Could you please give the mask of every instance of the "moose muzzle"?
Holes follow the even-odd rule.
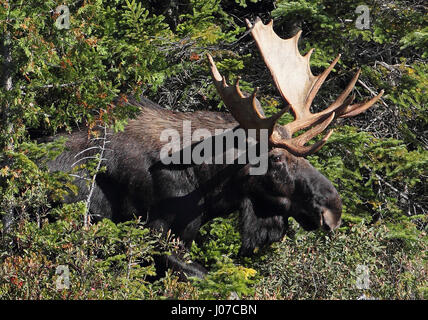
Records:
[[[320,223],[322,228],[323,228],[327,231],[331,231],[337,229],[341,224],[341,219],[340,215],[336,214],[329,209],[327,208],[323,208],[322,210],[321,219]]]

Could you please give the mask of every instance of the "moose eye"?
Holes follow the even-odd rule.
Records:
[[[272,162],[281,162],[282,160],[282,159],[281,155],[275,155],[273,156],[272,157]]]

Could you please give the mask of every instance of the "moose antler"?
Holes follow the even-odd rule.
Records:
[[[268,129],[269,135],[271,135],[273,131],[276,122],[288,109],[284,109],[269,118],[265,118],[263,110],[261,107],[260,103],[256,97],[257,92],[259,88],[256,89],[250,97],[244,96],[239,87],[239,83],[240,77],[238,77],[234,86],[228,85],[225,77],[220,74],[215,64],[211,55],[207,54],[211,68],[211,73],[218,92],[226,106],[238,123],[245,129]]]
[[[311,113],[310,108],[313,101],[321,86],[340,58],[340,53],[325,71],[316,76],[312,74],[309,63],[313,48],[304,57],[300,54],[297,43],[301,34],[300,30],[294,37],[287,39],[282,39],[273,31],[273,20],[266,25],[258,18],[253,26],[247,19],[246,22],[266,64],[270,71],[276,86],[284,100],[288,103],[294,116],[294,121],[283,126],[289,134],[289,138],[285,139],[274,129],[276,122],[289,108],[285,108],[269,118],[265,118],[264,114],[256,95],[258,87],[250,97],[244,96],[239,88],[239,77],[234,87],[228,85],[224,77],[219,73],[211,56],[208,56],[214,81],[218,91],[226,106],[243,129],[269,129],[269,144],[273,147],[278,147],[286,149],[296,156],[305,156],[316,152],[324,145],[331,134],[332,130],[319,141],[313,145],[305,146],[307,142],[325,130],[328,125],[335,119],[356,116],[371,107],[382,96],[383,90],[376,97],[364,102],[350,105],[354,97],[348,97],[358,78],[360,71],[359,69],[343,92],[339,96],[330,106],[318,113]],[[297,137],[293,138],[293,133],[311,127],[309,130]]]

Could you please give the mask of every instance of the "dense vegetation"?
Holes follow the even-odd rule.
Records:
[[[4,216],[0,244],[0,299],[99,299],[228,298],[236,296],[243,299],[355,299],[363,295],[379,299],[426,299],[428,295],[427,257],[428,194],[426,181],[428,173],[427,99],[428,17],[424,1],[378,0],[352,1],[311,0],[277,1],[253,0],[0,0],[0,23],[2,32],[0,111],[0,212]],[[119,131],[139,110],[117,102],[129,95],[143,95],[167,108],[188,111],[205,109],[225,110],[211,83],[204,54],[209,51],[218,62],[219,70],[231,79],[242,75],[241,87],[248,91],[257,86],[261,88],[262,103],[267,112],[273,112],[280,99],[251,38],[246,32],[244,18],[254,20],[257,15],[265,21],[274,18],[276,32],[286,38],[302,28],[304,34],[299,44],[302,53],[313,47],[312,72],[317,75],[340,52],[343,56],[315,101],[315,108],[324,108],[341,91],[357,68],[362,68],[362,74],[354,92],[358,100],[385,90],[382,100],[365,114],[339,123],[327,145],[308,160],[334,183],[344,201],[344,224],[335,234],[302,231],[292,220],[289,233],[282,241],[268,248],[260,248],[250,260],[237,257],[240,243],[236,214],[215,220],[204,227],[186,258],[201,262],[211,270],[206,279],[182,282],[171,272],[154,282],[148,280],[154,275],[153,258],[154,254],[183,250],[171,233],[166,238],[146,228],[139,219],[117,225],[108,220],[90,225],[83,224],[87,203],[53,205],[69,192],[75,192],[71,176],[65,173],[50,174],[46,168],[46,160],[56,157],[63,149],[63,142],[43,143],[42,137],[79,128],[91,133],[96,126],[112,127]],[[368,6],[370,20],[358,28],[356,8],[360,4]],[[88,169],[88,188],[102,161],[97,159],[81,164]],[[58,265],[69,269],[69,286],[58,290],[63,275],[58,274]],[[64,12],[55,12],[62,3],[69,7],[69,24]]]

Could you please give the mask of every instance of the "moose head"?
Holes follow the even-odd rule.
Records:
[[[282,39],[273,31],[273,21],[266,25],[258,18],[253,26],[247,19],[247,25],[271,74],[277,89],[288,106],[270,117],[266,117],[256,96],[258,88],[249,96],[242,94],[239,85],[239,76],[234,86],[227,84],[226,79],[219,72],[212,57],[208,54],[212,77],[218,92],[227,108],[242,128],[246,129],[267,130],[269,147],[269,170],[265,177],[258,180],[265,180],[267,191],[270,192],[271,202],[275,202],[298,221],[303,228],[311,230],[321,227],[327,230],[335,229],[340,225],[341,209],[340,197],[331,183],[311,166],[303,157],[317,152],[332,134],[332,129],[319,141],[311,145],[306,145],[309,141],[324,131],[335,119],[353,117],[367,110],[382,96],[383,92],[370,100],[361,103],[351,104],[355,96],[349,96],[360,74],[359,70],[336,100],[323,110],[317,113],[311,113],[310,107],[321,86],[340,58],[340,53],[325,71],[316,76],[312,74],[309,63],[313,48],[303,57],[298,51],[298,41],[302,31],[288,39]],[[291,109],[295,121],[281,126],[276,123],[283,114]],[[309,130],[295,137],[295,133],[309,128]]]

